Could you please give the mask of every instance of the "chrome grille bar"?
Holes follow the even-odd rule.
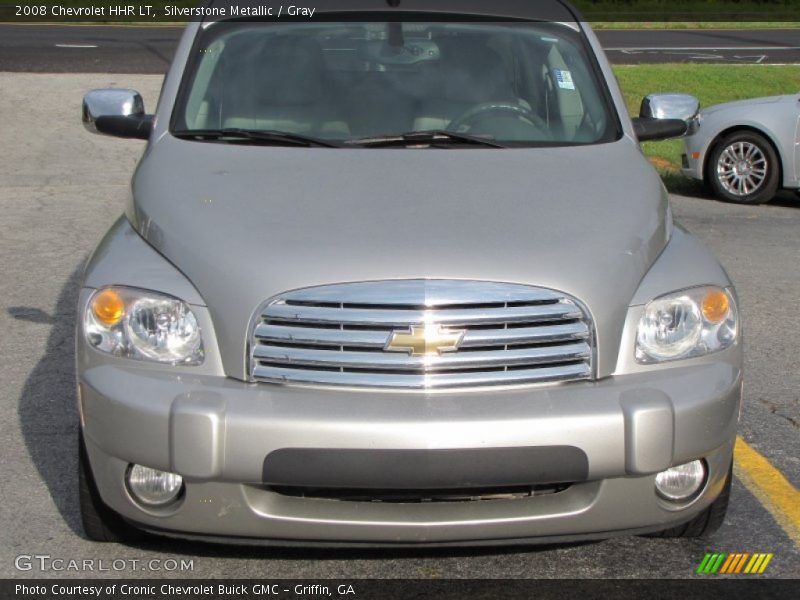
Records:
[[[434,371],[444,369],[474,369],[524,365],[533,365],[569,362],[588,358],[590,354],[589,346],[584,342],[570,344],[498,351],[450,352],[437,356],[410,356],[400,353],[378,352],[353,352],[345,351],[333,352],[328,350],[265,346],[261,345],[256,347],[254,353],[255,358],[264,362],[289,366],[310,367],[329,367],[365,370]]]
[[[359,326],[372,325],[395,327],[406,327],[432,320],[442,325],[455,326],[464,326],[497,323],[498,322],[508,323],[569,320],[581,318],[582,314],[579,308],[571,302],[563,301],[552,304],[535,304],[530,306],[471,309],[419,310],[399,310],[335,308],[278,303],[268,307],[263,314],[265,319],[275,321],[351,325]]]
[[[528,384],[539,383],[549,383],[588,379],[591,374],[590,368],[584,362],[579,364],[522,370],[456,373],[414,374],[355,373],[256,366],[255,377],[260,381],[287,384],[313,384],[333,386],[417,389],[415,390]]]
[[[260,342],[291,343],[310,345],[366,347],[382,349],[386,344],[388,335],[386,331],[347,330],[341,329],[321,329],[310,327],[300,327],[260,324],[255,329],[255,336]],[[566,324],[497,329],[481,329],[467,330],[460,347],[471,347],[559,342],[565,342],[589,338],[589,329],[585,322],[574,322]]]
[[[394,306],[424,306],[429,308],[456,305],[477,305],[485,303],[496,303],[539,302],[556,301],[563,296],[557,292],[548,289],[516,284],[451,280],[430,280],[416,279],[372,282],[345,283],[307,288],[291,292],[290,297],[292,301],[316,304],[338,304],[343,302],[360,305],[383,305],[388,303]],[[389,298],[386,294],[387,289],[392,294]]]
[[[249,371],[252,381],[384,388],[427,389],[523,384],[590,379],[593,374],[593,327],[589,316],[578,301],[554,290],[514,284],[453,280],[396,280],[323,286],[285,293],[267,302],[258,314],[251,334]]]

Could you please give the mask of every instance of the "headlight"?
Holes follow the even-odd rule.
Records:
[[[654,363],[698,356],[728,348],[735,342],[738,332],[738,315],[733,295],[727,290],[716,287],[700,287],[672,294],[655,299],[648,304],[638,326],[635,357],[639,363]]]
[[[197,365],[202,363],[204,355],[201,333],[195,316],[187,304],[179,299],[147,291],[118,287],[110,287],[99,290],[90,298],[84,317],[84,329],[88,343],[99,350],[121,357],[179,365]]]

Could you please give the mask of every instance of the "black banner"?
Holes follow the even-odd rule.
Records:
[[[198,600],[262,600],[267,599],[302,600],[330,598],[337,600],[405,600],[434,598],[448,600],[518,599],[647,598],[654,600],[659,598],[749,600],[796,598],[800,596],[800,580],[750,579],[630,580],[462,580],[455,579],[423,580],[286,580],[265,578],[257,580],[204,580],[200,579],[140,580],[83,579],[55,580],[0,580],[0,599],[117,600],[149,600],[179,598]]]
[[[216,0],[211,4],[197,0],[17,0],[12,3],[4,0],[0,4],[0,23],[133,23],[142,24],[177,23],[208,18],[233,18],[242,17],[263,19],[313,19],[315,14],[328,0],[306,0],[297,3],[269,0],[262,2],[240,2],[236,0]],[[784,23],[789,22],[800,23],[800,0],[575,0],[571,3],[580,11],[585,19],[592,22],[677,22],[686,23],[709,22],[723,23],[735,21]],[[402,0],[392,0],[391,5],[403,9]],[[375,0],[381,5],[390,0]]]

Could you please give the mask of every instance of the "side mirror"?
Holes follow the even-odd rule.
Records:
[[[91,132],[125,138],[148,139],[152,130],[153,116],[145,114],[144,103],[140,94],[132,89],[94,89],[84,96],[82,107],[82,121],[86,129]]]
[[[640,141],[661,140],[677,137],[684,136],[695,122],[700,109],[699,100],[693,96],[685,94],[671,93],[667,94],[652,94],[645,97],[642,102],[639,117],[633,119],[634,129]]]

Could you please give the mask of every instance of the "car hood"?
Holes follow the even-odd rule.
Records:
[[[666,194],[659,179],[631,139],[597,146],[505,150],[487,149],[338,149],[261,147],[182,141],[167,135],[151,144],[136,172],[128,218],[140,234],[193,282],[211,312],[226,372],[232,377],[245,377],[246,338],[254,312],[265,300],[287,290],[332,283],[393,279],[442,278],[514,282],[552,288],[573,295],[587,306],[597,323],[598,375],[613,371],[627,307],[642,278],[666,244],[671,227]]]
[[[726,110],[744,108],[761,105],[788,102],[796,102],[800,97],[797,93],[793,95],[786,95],[766,97],[755,98],[714,105],[701,110],[701,115],[709,115]]]

